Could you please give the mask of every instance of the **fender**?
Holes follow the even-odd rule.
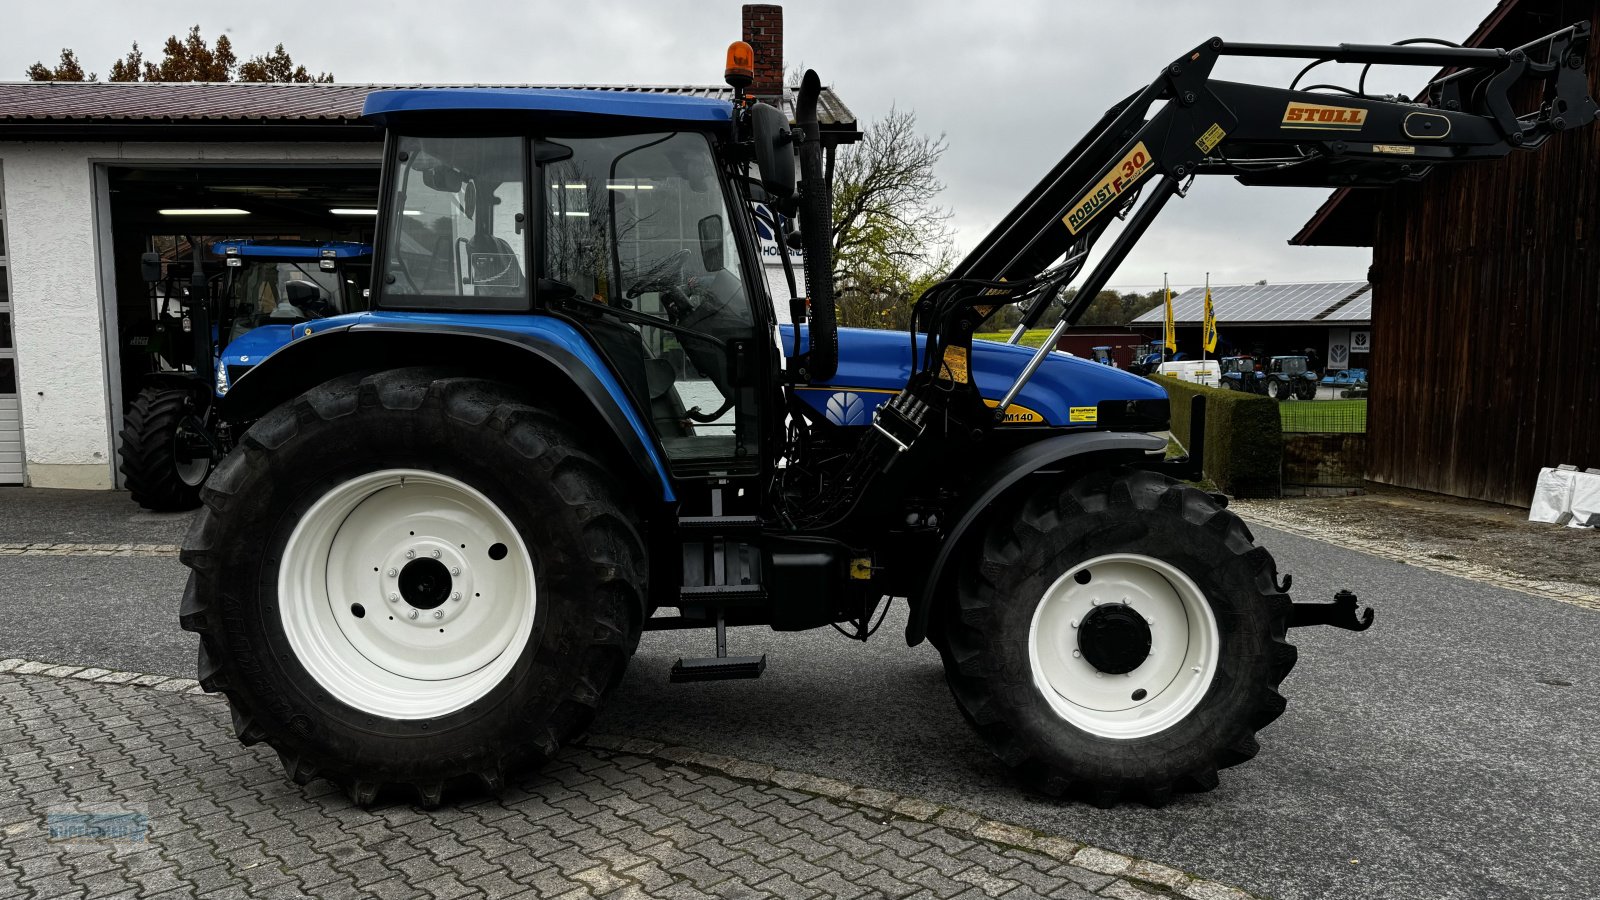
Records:
[[[245,373],[221,400],[221,414],[231,422],[252,422],[287,400],[331,379],[359,371],[423,365],[455,366],[524,387],[540,376],[561,378],[574,388],[582,401],[540,388],[542,393],[591,411],[638,471],[642,484],[660,489],[655,499],[670,503],[676,499],[661,449],[618,380],[595,349],[576,330],[556,319],[552,334],[509,330],[488,325],[409,321],[397,317],[376,321],[362,319],[347,325],[326,328],[291,342]]]
[[[1145,433],[1104,431],[1063,434],[1022,447],[999,459],[976,480],[962,497],[955,523],[946,533],[921,591],[914,596],[906,628],[907,646],[916,646],[926,638],[932,606],[946,575],[946,569],[955,553],[991,505],[1015,486],[1029,477],[1059,473],[1066,467],[1060,464],[1079,457],[1108,454],[1136,459],[1150,453],[1165,451],[1167,438]]]

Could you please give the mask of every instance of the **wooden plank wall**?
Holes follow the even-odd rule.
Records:
[[[1539,468],[1566,462],[1600,468],[1600,182],[1600,125],[1558,136],[1534,153],[1515,153],[1503,162],[1435,172],[1422,184],[1388,192],[1381,203],[1374,248],[1374,352],[1384,374],[1373,383],[1369,411],[1368,477],[1378,482],[1527,507]],[[1581,18],[1596,19],[1597,2],[1524,2],[1520,14],[1490,45],[1512,46]],[[1592,82],[1600,68],[1600,41],[1595,41],[1588,66]]]

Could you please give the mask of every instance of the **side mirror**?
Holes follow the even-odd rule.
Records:
[[[701,258],[704,269],[708,273],[720,271],[725,268],[723,236],[723,221],[720,215],[713,214],[701,218],[698,223],[698,233]]]
[[[161,281],[162,267],[159,253],[153,252],[142,253],[140,260],[142,280],[148,283]]]
[[[305,281],[288,281],[285,286],[285,299],[295,307],[304,307],[315,302],[321,298],[321,289],[313,283]]]
[[[763,187],[778,206],[787,208],[796,196],[796,162],[789,122],[781,111],[767,103],[755,103],[751,109],[756,159]]]

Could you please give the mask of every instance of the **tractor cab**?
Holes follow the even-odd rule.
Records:
[[[776,366],[775,327],[744,199],[735,188],[728,103],[693,97],[650,97],[586,90],[463,90],[383,91],[369,101],[368,113],[387,128],[387,161],[380,222],[378,275],[371,326],[390,328],[414,327],[421,313],[441,327],[480,329],[570,347],[580,359],[552,361],[559,370],[588,372],[622,412],[646,420],[669,470],[677,475],[757,474],[763,431],[777,405],[758,398],[758,386],[772,384],[760,371]],[[463,138],[445,127],[453,116],[468,108],[496,111],[497,128]]]
[[[1264,373],[1260,369],[1254,358],[1248,355],[1231,356],[1218,359],[1221,385],[1225,389],[1255,393],[1264,393],[1265,389]]]
[[[214,242],[210,251],[224,260],[223,274],[217,287],[217,312],[214,328],[218,354],[215,390],[224,394],[232,381],[297,336],[294,326],[365,309],[371,266],[372,247],[365,243],[238,240]]]

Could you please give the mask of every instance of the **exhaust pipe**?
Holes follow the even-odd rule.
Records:
[[[805,253],[804,267],[810,308],[809,346],[802,369],[806,380],[812,382],[827,381],[836,374],[839,354],[831,253],[831,187],[824,173],[823,152],[817,115],[817,105],[821,90],[820,79],[814,70],[808,70],[803,77],[796,101],[795,119],[803,137],[800,147],[799,217]]]

